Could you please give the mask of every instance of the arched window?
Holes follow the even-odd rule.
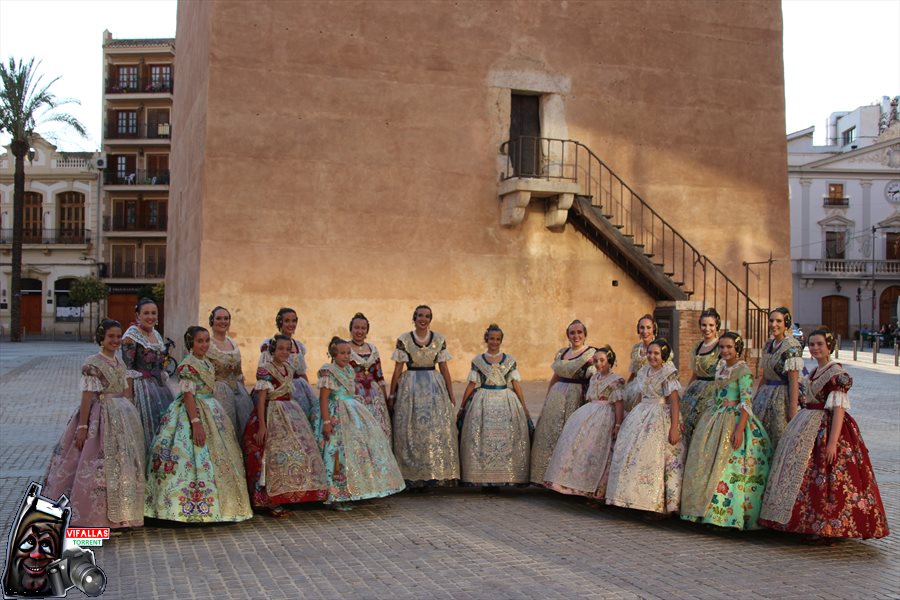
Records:
[[[58,236],[59,241],[65,243],[83,243],[85,236],[85,195],[79,192],[70,191],[57,194],[58,216],[58,225],[59,229]]]
[[[42,238],[43,219],[42,210],[42,193],[27,191],[24,195],[23,243],[42,243]]]

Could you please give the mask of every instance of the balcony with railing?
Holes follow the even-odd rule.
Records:
[[[823,196],[823,206],[826,208],[848,208],[850,199],[845,197]]]
[[[171,136],[171,123],[123,124],[115,122],[107,124],[106,133],[106,140],[113,140],[122,141],[133,140],[169,140]]]
[[[897,279],[900,275],[900,260],[843,259],[827,259],[797,259],[797,271],[800,277],[806,279],[862,279],[871,278],[874,273],[876,279]]]
[[[104,184],[108,186],[169,186],[169,170],[165,169],[158,169],[156,170],[139,170],[127,171],[107,170],[104,174]]]
[[[172,94],[174,87],[174,81],[173,77],[159,79],[146,76],[139,76],[141,77],[107,78],[105,85],[105,90],[106,94]]]
[[[103,221],[103,231],[108,233],[133,234],[161,233],[165,234],[167,231],[167,222],[165,211],[162,211],[162,215],[157,216],[154,220],[148,217],[131,219],[117,214],[113,219],[108,216],[104,216]]]
[[[106,278],[115,279],[161,279],[165,277],[165,261],[153,262],[115,261],[111,263],[103,263],[101,266],[101,272]]]
[[[28,245],[89,245],[91,241],[91,231],[81,228],[45,229],[41,227],[28,227],[23,229],[23,244]],[[0,245],[12,245],[14,229],[1,229],[0,234]]]

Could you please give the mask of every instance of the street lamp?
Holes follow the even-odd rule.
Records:
[[[746,295],[745,302],[745,334],[748,339],[751,337],[750,326],[750,318],[749,275],[751,265],[768,264],[768,283],[767,287],[768,295],[766,311],[771,311],[772,307],[771,290],[771,268],[775,260],[770,251],[770,257],[764,261],[752,261],[754,262],[743,261],[742,264],[745,269],[745,291]]]

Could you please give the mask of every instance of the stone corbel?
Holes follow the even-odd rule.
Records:
[[[574,194],[570,193],[562,193],[553,198],[549,199],[547,205],[547,210],[545,214],[545,226],[551,228],[563,226],[566,222],[568,213],[574,202]]]
[[[516,190],[502,196],[501,217],[501,226],[512,227],[521,224],[525,218],[526,210],[531,198],[531,192],[526,190]]]

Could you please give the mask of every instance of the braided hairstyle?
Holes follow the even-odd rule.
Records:
[[[575,318],[566,328],[566,334],[568,338],[569,331],[573,325],[581,325],[586,339],[588,332],[586,325],[581,321]]]
[[[616,359],[616,354],[610,345],[607,344],[597,349],[597,353],[603,353],[606,355],[609,366],[611,368],[615,365]]]
[[[140,315],[141,310],[143,306],[148,305],[157,305],[156,301],[146,297],[142,297],[137,303],[134,308],[135,315]]]
[[[793,322],[791,313],[789,309],[782,306],[783,307],[778,307],[769,312],[770,315],[775,312],[782,313],[784,320],[786,330],[787,329],[791,328]]]
[[[292,313],[297,315],[297,311],[295,309],[288,307],[283,307],[278,310],[275,319],[276,328],[280,332],[283,325],[284,315]]]
[[[832,331],[826,327],[821,327],[810,333],[807,339],[809,340],[814,336],[823,336],[830,354],[833,353],[836,347],[837,340]]]
[[[487,343],[490,332],[496,332],[500,333],[501,338],[501,342],[503,341],[504,333],[500,327],[495,323],[491,323],[487,328],[484,333],[483,339],[485,343]]]
[[[266,342],[267,351],[270,356],[274,356],[277,346],[278,341],[286,341],[292,343],[291,337],[281,334],[276,334]]]
[[[113,328],[123,329],[119,321],[107,318],[102,320],[95,331],[95,340],[98,345],[102,346],[107,331]]]
[[[206,328],[198,325],[188,327],[184,335],[184,344],[188,351],[191,351],[193,348],[194,341],[197,334],[204,332],[209,333]]]
[[[361,320],[365,321],[366,325],[366,330],[368,333],[370,326],[369,321],[365,315],[360,312],[356,312],[349,323],[348,330],[352,333],[353,324],[357,320]]]
[[[720,336],[720,340],[725,338],[733,340],[737,357],[741,357],[743,353],[745,347],[745,343],[742,337],[738,332],[734,331],[726,331]]]
[[[230,311],[226,308],[222,306],[217,306],[212,309],[209,315],[208,319],[208,323],[211,328],[213,326],[216,313],[220,310],[224,310],[228,315],[230,320],[231,315]]]
[[[423,309],[427,309],[429,312],[429,323],[433,318],[433,311],[430,306],[422,304],[417,306],[414,310],[413,317],[412,315],[412,320],[415,321],[419,310]]]
[[[349,342],[337,336],[333,336],[331,340],[328,345],[328,353],[332,361],[336,358],[337,351],[338,346],[346,344],[349,345]]]
[[[647,313],[639,318],[636,327],[636,331],[640,336],[640,323],[645,320],[649,320],[652,324],[653,330],[653,335],[656,336],[658,335],[658,325],[655,319],[652,314]]]
[[[710,307],[704,310],[703,310],[699,317],[698,324],[702,324],[703,318],[714,318],[716,326],[716,330],[721,330],[721,318],[719,314],[714,308]]]
[[[663,338],[655,338],[650,344],[650,346],[656,345],[660,348],[663,361],[667,361],[671,355],[672,349],[670,344],[667,339]]]

